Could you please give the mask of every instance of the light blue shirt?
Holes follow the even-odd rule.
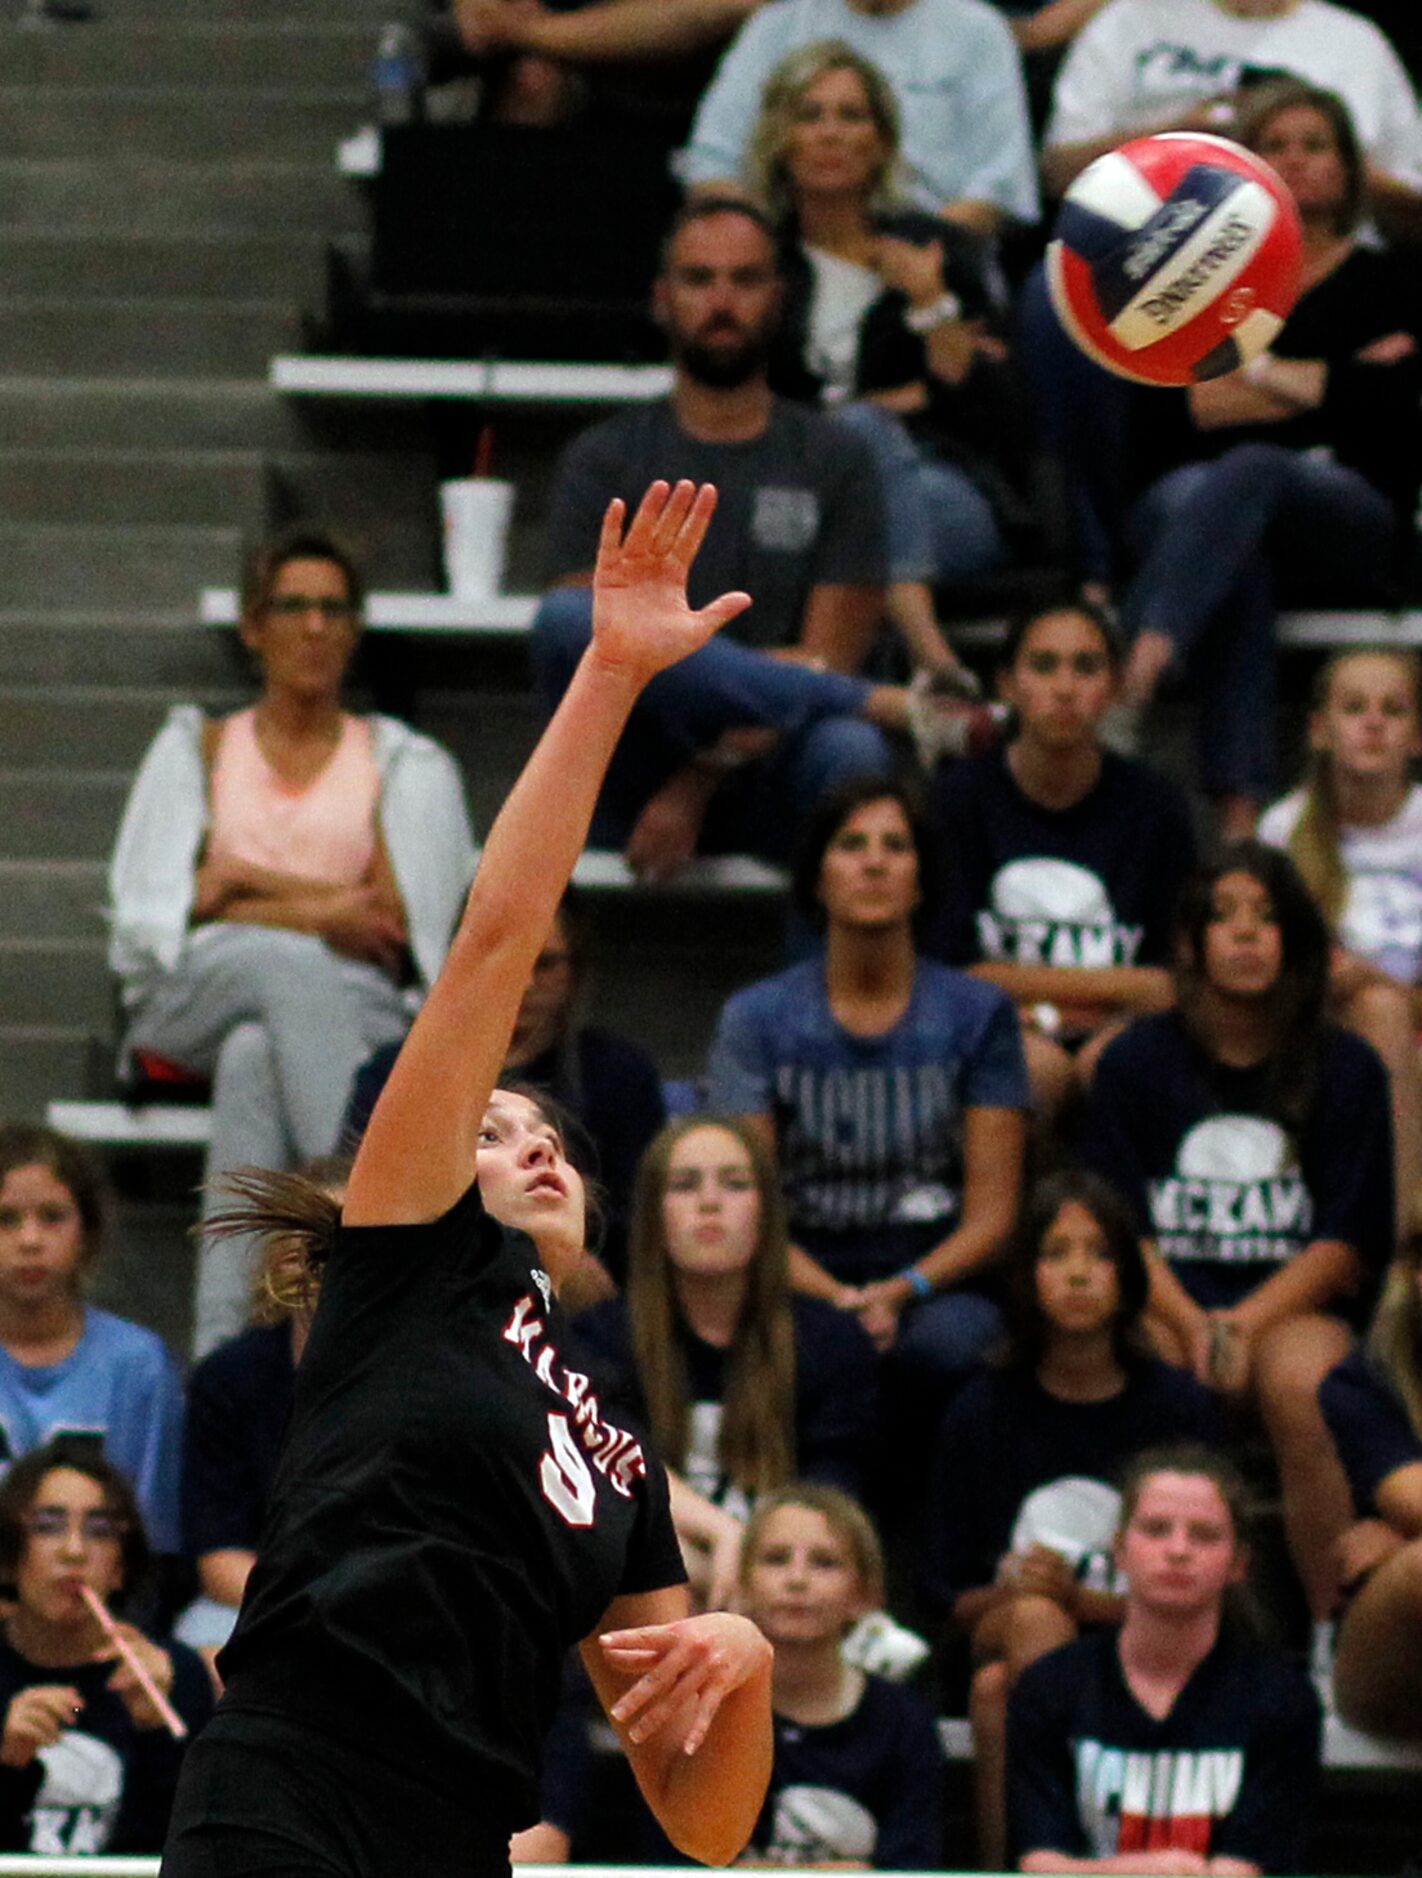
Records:
[[[986,200],[1024,222],[1037,220],[1040,206],[1020,58],[1003,15],[983,0],[916,0],[894,15],[860,13],[845,0],[774,0],[751,16],[727,50],[699,108],[689,143],[676,160],[677,173],[687,185],[741,177],[766,78],[789,53],[820,40],[840,39],[875,63],[890,81],[900,107],[903,163],[913,201],[934,213],[955,200]]]
[[[150,1544],[156,1552],[179,1551],[178,1489],[184,1400],[177,1369],[162,1340],[150,1330],[97,1308],[86,1307],[84,1331],[72,1354],[55,1365],[26,1366],[0,1348],[0,1421],[4,1450],[0,1463],[4,1467],[59,1434],[92,1435],[101,1438],[104,1456],[128,1478],[136,1493]]]

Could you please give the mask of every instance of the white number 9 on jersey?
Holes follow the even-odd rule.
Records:
[[[593,1524],[596,1511],[596,1491],[593,1476],[564,1415],[550,1412],[547,1418],[551,1448],[541,1457],[540,1482],[545,1498],[570,1526],[585,1527]]]

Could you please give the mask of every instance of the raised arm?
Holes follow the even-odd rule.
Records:
[[[371,1116],[348,1186],[344,1215],[351,1224],[424,1222],[448,1210],[473,1179],[478,1125],[501,1068],[528,977],[582,846],[606,768],[632,707],[651,677],[703,645],[720,626],[750,605],[749,595],[731,593],[694,612],[686,602],[686,577],[715,507],[715,490],[653,483],[623,537],[624,504],[614,500],[604,520],[594,577],[593,639],[545,732],[490,831],[473,887],[449,954]]]

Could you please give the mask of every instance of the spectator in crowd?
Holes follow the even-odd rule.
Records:
[[[788,55],[803,46],[827,40],[843,41],[884,73],[898,101],[903,129],[902,157],[908,194],[917,205],[984,234],[994,234],[1010,219],[1033,223],[1039,214],[1022,70],[1009,27],[995,9],[979,0],[804,0],[793,7],[764,7],[749,19],[726,53],[702,102],[679,167],[683,181],[699,189],[721,189],[749,182],[752,138],[766,81]]]
[[[1410,546],[1422,467],[1422,359],[1415,259],[1357,242],[1366,176],[1348,111],[1336,95],[1287,80],[1258,90],[1236,129],[1241,140],[1277,166],[1298,206],[1306,237],[1302,297],[1270,349],[1236,372],[1143,407],[1134,428],[1137,466],[1145,490],[1129,522],[1140,562],[1122,603],[1122,618],[1133,639],[1121,689],[1129,711],[1142,711],[1170,667],[1189,670],[1199,698],[1201,780],[1220,805],[1226,834],[1248,834],[1273,785],[1275,586],[1350,597],[1384,592]]]
[[[1128,1583],[1123,1625],[1084,1637],[1030,1666],[1014,1688],[1009,1710],[1008,1794],[1017,1870],[1042,1873],[1171,1873],[1236,1878],[1306,1870],[1320,1750],[1319,1706],[1306,1679],[1283,1658],[1255,1644],[1227,1608],[1227,1598],[1249,1569],[1242,1482],[1227,1461],[1205,1449],[1175,1448],[1138,1457],[1125,1485],[1116,1559]]]
[[[1422,1411],[1422,1237],[1413,1235],[1389,1273],[1366,1351],[1354,1351],[1322,1381],[1320,1396],[1323,1413],[1349,1482],[1354,1519],[1338,1544],[1338,1560],[1342,1607],[1333,1666],[1333,1687],[1338,1709],[1349,1723],[1381,1735],[1422,1740]]]
[[[1278,1461],[1290,1549],[1315,1617],[1327,1615],[1334,1591],[1330,1549],[1349,1518],[1346,1483],[1324,1437],[1316,1392],[1322,1376],[1349,1351],[1354,1327],[1365,1322],[1393,1246],[1394,1212],[1391,1119],[1385,1072],[1375,1052],[1355,1034],[1324,1023],[1329,941],[1322,919],[1287,856],[1251,841],[1230,848],[1186,886],[1179,923],[1176,1010],[1137,1020],[1100,1056],[1083,1139],[1089,1160],[1129,1199],[1145,1239],[1152,1276],[1150,1326],[1163,1354],[1187,1364],[1203,1382],[1256,1400]]]
[[[1361,146],[1356,213],[1370,213],[1408,233],[1422,232],[1422,120],[1412,82],[1383,32],[1360,12],[1325,0],[1176,0],[1165,23],[1154,0],[1110,0],[1081,31],[1062,65],[1044,141],[1043,172],[1049,193],[1060,195],[1087,164],[1128,138],[1168,130],[1200,130],[1244,140],[1255,109],[1251,93],[1261,82],[1291,76],[1313,87],[1327,86],[1344,100]]]
[[[0,1488],[0,1570],[9,1600],[0,1638],[0,1848],[55,1858],[89,1854],[157,1854],[162,1848],[183,1748],[85,1601],[84,1589],[119,1608],[144,1575],[150,1557],[141,1515],[129,1481],[117,1468],[60,1440],[33,1451],[13,1467]],[[119,1631],[191,1734],[203,1726],[213,1707],[212,1688],[200,1658],[180,1644],[161,1645],[129,1623]]]
[[[44,1126],[12,1122],[0,1126],[0,1461],[7,1464],[61,1435],[99,1449],[131,1484],[155,1548],[167,1556],[179,1552],[177,1477],[183,1418],[182,1387],[170,1354],[155,1333],[85,1302],[84,1285],[101,1253],[107,1208],[106,1186],[97,1163],[82,1145]]]
[[[181,1504],[184,1551],[197,1565],[200,1595],[179,1618],[174,1634],[203,1653],[210,1665],[230,1634],[252,1566],[289,1417],[296,1370],[307,1339],[320,1283],[294,1247],[277,1242],[266,1251],[258,1276],[251,1324],[196,1363],[189,1378],[181,1473]],[[307,1163],[301,1172],[339,1203],[343,1202],[349,1159],[335,1156]]]
[[[1209,1393],[1193,1377],[1148,1355],[1139,1330],[1148,1295],[1148,1275],[1130,1211],[1107,1185],[1087,1172],[1050,1175],[1030,1195],[1009,1259],[1007,1281],[1012,1333],[1000,1363],[966,1384],[945,1417],[930,1495],[925,1590],[969,1638],[974,1672],[970,1697],[980,1861],[985,1870],[1001,1870],[1006,1854],[1004,1773],[1007,1697],[1026,1665],[1090,1628],[1120,1622],[1123,1591],[1110,1554],[1122,1507],[1117,1484],[1134,1454],[1166,1443],[1216,1440],[1219,1424]]]
[[[937,1392],[968,1369],[1001,1331],[1001,1315],[981,1287],[1014,1222],[1018,1206],[1029,1095],[1016,1016],[1006,995],[920,954],[914,924],[933,915],[933,843],[916,798],[906,785],[867,778],[821,802],[796,869],[795,897],[802,914],[824,925],[824,952],[733,995],[721,1013],[709,1060],[710,1099],[717,1110],[744,1115],[777,1156],[790,1213],[792,1283],[857,1317],[881,1349],[894,1349],[896,1368]]]
[[[758,1495],[801,1476],[862,1492],[876,1401],[873,1347],[857,1324],[823,1302],[789,1290],[785,1220],[774,1164],[756,1133],[744,1124],[714,1115],[691,1115],[670,1122],[651,1145],[638,1173],[625,1296],[592,1306],[577,1317],[578,1340],[616,1375],[621,1391],[677,1479],[672,1502],[695,1584],[719,1603],[733,1583],[740,1524]],[[704,1502],[720,1512],[708,1523]]]
[[[1002,567],[1032,531],[1025,401],[1004,342],[1006,291],[988,243],[959,225],[907,206],[900,197],[900,112],[889,83],[875,65],[841,41],[802,45],[771,72],[750,146],[750,184],[780,229],[788,301],[771,359],[771,384],[786,395],[829,404],[874,448],[886,494],[890,580],[887,609],[916,667],[956,674],[961,670],[935,618],[932,583],[962,583]]]
[[[603,1232],[598,1254],[618,1283],[626,1272],[626,1239],[634,1177],[639,1160],[667,1116],[660,1077],[654,1062],[638,1044],[607,1030],[577,1021],[588,969],[587,921],[572,889],[563,901],[521,1003],[501,1077],[548,1091],[586,1133],[600,1189]],[[379,1049],[358,1072],[343,1133],[347,1143],[357,1143],[398,1053],[398,1043]]]
[[[1010,626],[1000,690],[1016,713],[1016,732],[1008,746],[942,769],[935,782],[944,853],[946,890],[932,949],[1010,994],[1019,1009],[1037,1113],[1050,1123],[1070,1096],[1085,1092],[1100,1052],[1126,1019],[1173,1002],[1170,967],[1175,901],[1195,859],[1189,808],[1177,789],[1154,770],[1102,747],[1101,730],[1118,694],[1122,648],[1104,613],[1076,600],[1022,616]]]
[[[590,574],[605,505],[612,495],[635,496],[651,476],[715,481],[720,505],[691,578],[693,600],[733,584],[755,596],[753,606],[725,633],[649,686],[615,754],[592,827],[593,843],[623,847],[636,871],[656,878],[674,873],[698,851],[746,848],[782,859],[804,814],[825,790],[847,777],[892,768],[885,730],[921,729],[912,693],[854,676],[870,649],[883,612],[884,534],[873,457],[836,420],[771,395],[765,371],[783,297],[773,234],[763,215],[749,203],[706,196],[683,209],[669,236],[654,302],[671,350],[676,380],[669,400],[614,417],[576,439],[560,465],[549,521],[547,557],[555,585],[540,605],[532,636],[535,673],[545,707],[557,702],[589,638]]]
[[[192,704],[175,708],[145,756],[126,806],[110,871],[111,965],[120,978],[126,1015],[124,1064],[181,1070],[212,1079],[213,1132],[206,1165],[208,1180],[243,1163],[279,1168],[332,1150],[355,1072],[375,1045],[403,1035],[414,1003],[437,972],[475,862],[459,772],[444,749],[393,719],[353,715],[342,702],[360,630],[361,582],[351,558],[325,534],[299,528],[255,552],[243,588],[241,636],[261,669],[257,704],[216,720]],[[246,1323],[251,1259],[240,1244],[205,1240],[199,1256],[194,1343],[199,1356]]]
[[[1372,1044],[1388,1069],[1392,1095],[1399,1223],[1404,1235],[1422,1198],[1422,1091],[1414,1004],[1422,973],[1422,789],[1412,781],[1412,765],[1422,749],[1422,665],[1415,654],[1403,648],[1338,651],[1326,662],[1317,680],[1309,729],[1310,755],[1306,782],[1264,813],[1259,837],[1289,852],[1326,919],[1334,940],[1330,972],[1330,997],[1340,1018]]]
[[[944,1855],[944,1761],[932,1713],[919,1695],[850,1664],[844,1656],[844,1639],[858,1619],[884,1601],[884,1570],[878,1535],[863,1508],[836,1488],[795,1483],[764,1497],[750,1517],[741,1560],[741,1606],[776,1647],[772,1700],[775,1723],[775,1756],[767,1802],[751,1838],[749,1857],[758,1862],[854,1869],[940,1869]]]

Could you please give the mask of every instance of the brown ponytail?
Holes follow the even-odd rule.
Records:
[[[201,1223],[201,1233],[216,1239],[257,1238],[263,1247],[259,1296],[279,1317],[311,1311],[341,1217],[341,1206],[330,1190],[332,1182],[306,1172],[284,1172],[248,1166],[229,1170],[213,1186],[225,1201]]]

